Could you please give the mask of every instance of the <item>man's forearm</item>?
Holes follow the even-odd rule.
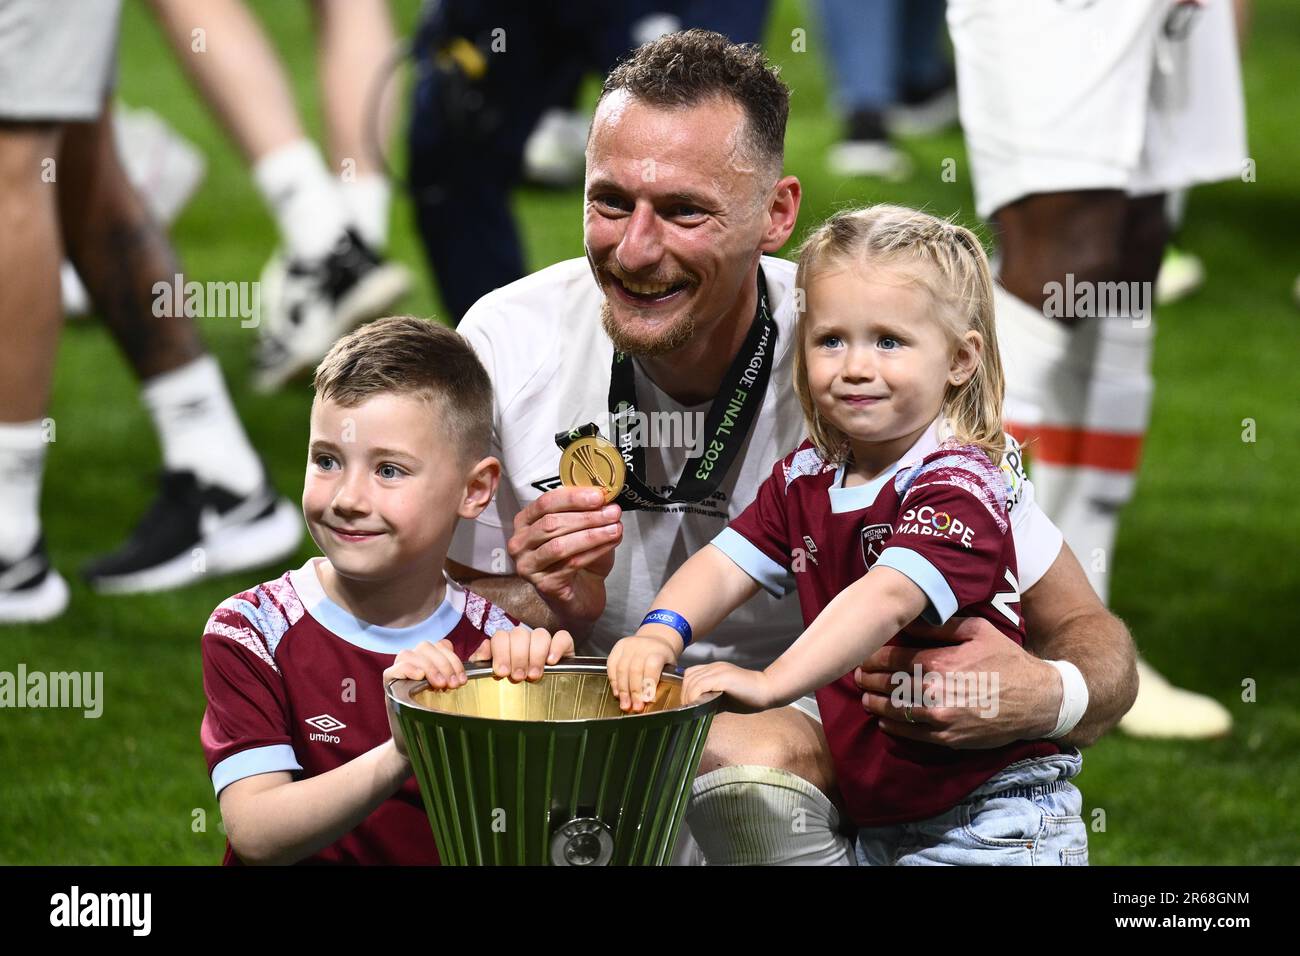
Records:
[[[1133,642],[1125,624],[1103,608],[1070,617],[1060,622],[1048,633],[1032,633],[1027,646],[1037,656],[1046,660],[1066,660],[1078,667],[1088,688],[1088,705],[1085,715],[1076,726],[1061,742],[1076,747],[1089,746],[1114,727],[1132,705],[1137,693],[1137,677]]]

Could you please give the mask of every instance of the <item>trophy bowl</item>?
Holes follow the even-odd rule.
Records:
[[[443,865],[664,865],[669,861],[714,712],[718,705],[718,694],[681,706],[681,677],[665,669],[654,698],[640,714],[623,714],[609,688],[604,658],[569,658],[546,668],[539,681],[514,683],[494,676],[489,662],[466,665],[467,683],[450,691],[431,688],[427,681],[397,680],[386,687],[386,697],[402,729]]]

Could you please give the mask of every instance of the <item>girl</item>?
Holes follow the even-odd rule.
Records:
[[[779,594],[797,589],[807,630],[788,651],[761,673],[718,662],[688,669],[683,685],[686,701],[722,691],[736,710],[762,710],[787,704],[815,689],[846,813],[859,828],[858,855],[865,863],[1086,863],[1080,792],[1066,779],[1078,772],[1079,758],[1049,741],[1019,741],[991,750],[957,750],[886,733],[863,707],[851,670],[885,643],[923,642],[955,615],[983,617],[1019,644],[1024,637],[1002,459],[1007,442],[1001,427],[1003,380],[994,328],[991,279],[984,252],[972,232],[912,209],[883,205],[836,215],[810,236],[800,251],[797,285],[808,297],[796,328],[795,384],[811,437],[778,464],[744,513],[667,581],[637,634],[618,643],[609,660],[610,680],[624,707],[640,711],[665,659],[674,663],[693,633],[705,633],[762,587]],[[997,713],[997,673],[947,675],[895,675],[894,701],[910,722],[915,707],[976,704]]]

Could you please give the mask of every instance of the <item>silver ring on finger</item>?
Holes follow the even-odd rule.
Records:
[[[912,713],[912,704],[905,704],[903,707],[903,711],[905,719],[908,723],[915,723]]]

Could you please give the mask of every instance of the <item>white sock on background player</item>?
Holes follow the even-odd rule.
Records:
[[[340,185],[341,194],[351,222],[361,239],[376,252],[382,252],[387,245],[389,224],[389,212],[391,200],[391,188],[387,178],[379,174],[358,174],[353,180],[343,179]]]
[[[14,424],[0,423],[0,563],[11,563],[28,556],[41,533],[39,502],[45,457],[48,448],[43,420]]]
[[[686,816],[689,826],[709,865],[854,865],[852,841],[838,832],[840,818],[837,809],[817,787],[800,776],[784,770],[759,766],[728,766],[700,776],[694,782]]]
[[[1006,416],[1010,430],[1021,440],[1031,440],[1028,449],[1037,502],[1062,531],[1104,604],[1109,596],[1108,576],[1120,511],[1133,495],[1143,439],[1149,419],[1153,387],[1150,366],[1155,329],[1154,321],[1121,316],[1083,319],[1069,329],[998,287],[995,294],[999,337],[1007,383]]]
[[[279,148],[261,158],[253,167],[253,180],[275,219],[287,253],[291,258],[318,259],[327,255],[347,228],[348,218],[337,178],[330,173],[314,143],[304,139]]]
[[[1037,501],[1062,532],[1103,603],[1109,604],[1110,576],[1120,511],[1133,495],[1141,446],[1149,419],[1154,384],[1150,371],[1155,321],[1134,323],[1131,318],[1085,319],[1070,330],[995,285],[998,335],[1007,383],[1006,416],[1009,428],[1020,440],[1031,439],[1028,453]],[[1139,658],[1139,695],[1119,727],[1136,736],[1200,738],[1223,735],[1232,727],[1231,714],[1213,698],[1177,688]]]
[[[218,486],[236,494],[245,495],[258,491],[266,480],[261,460],[250,444],[233,406],[216,360],[209,354],[181,367],[150,379],[142,385],[142,398],[150,412],[160,440],[164,465],[170,471],[192,471],[201,482]]]

